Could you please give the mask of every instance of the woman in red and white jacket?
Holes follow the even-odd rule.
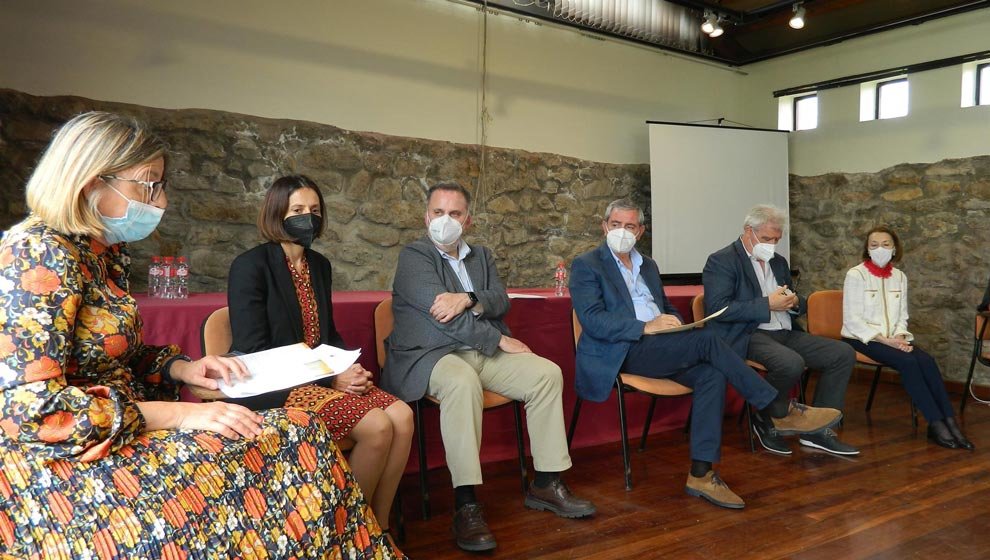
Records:
[[[880,363],[898,370],[909,395],[928,423],[928,439],[946,448],[974,450],[974,446],[965,436],[957,423],[938,365],[932,356],[912,343],[914,337],[908,330],[907,276],[893,265],[899,261],[903,253],[901,243],[895,232],[885,225],[870,229],[865,239],[862,256],[863,262],[846,272],[843,290],[843,339],[861,353]]]

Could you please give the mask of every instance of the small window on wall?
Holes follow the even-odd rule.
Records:
[[[962,64],[961,107],[986,106],[990,105],[990,59],[983,59]]]
[[[778,130],[794,131],[816,129],[818,122],[818,102],[817,93],[778,97]]]
[[[990,105],[990,63],[985,63],[977,66],[976,73],[976,86],[975,97],[977,105]]]
[[[908,115],[909,101],[909,89],[907,75],[886,80],[860,84],[860,121],[866,121],[902,117]]]
[[[909,91],[908,86],[908,80],[904,77],[903,79],[891,80],[883,82],[877,84],[876,119],[886,119],[902,117],[908,114]]]
[[[794,98],[793,103],[794,107],[793,130],[809,130],[817,128],[818,120],[818,101],[817,94],[812,94]]]

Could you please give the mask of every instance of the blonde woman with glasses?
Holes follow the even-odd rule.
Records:
[[[267,552],[279,558],[340,556],[394,557],[323,423],[303,411],[281,409],[257,413],[236,404],[175,402],[182,383],[215,390],[218,379],[246,374],[240,361],[212,355],[192,362],[175,347],[143,345],[138,311],[129,291],[128,243],[145,238],[156,228],[168,205],[164,144],[140,123],[114,114],[93,112],[74,117],[58,131],[27,184],[27,202],[32,214],[5,233],[0,246],[0,490],[0,549],[18,557],[114,557],[187,558],[253,556]]]

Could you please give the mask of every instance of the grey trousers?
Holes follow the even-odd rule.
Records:
[[[752,336],[748,349],[748,358],[764,365],[768,371],[766,379],[778,392],[778,399],[786,399],[792,389],[798,382],[805,368],[820,371],[821,375],[816,387],[812,405],[842,410],[847,387],[855,362],[855,351],[842,341],[811,335],[803,331],[790,330],[767,331],[758,329]]]
[[[458,350],[441,358],[432,370],[427,393],[440,401],[440,422],[447,463],[454,487],[482,484],[482,476],[479,456],[482,432],[482,390],[486,389],[525,403],[527,426],[535,470],[547,472],[561,472],[572,467],[567,447],[562,406],[562,376],[560,368],[554,363],[532,353],[506,353],[499,350],[490,358],[474,350]]]

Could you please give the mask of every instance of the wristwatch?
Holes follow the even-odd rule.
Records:
[[[470,309],[474,307],[478,302],[478,299],[474,292],[466,292],[466,293],[469,297],[471,301],[469,305],[465,309]]]

